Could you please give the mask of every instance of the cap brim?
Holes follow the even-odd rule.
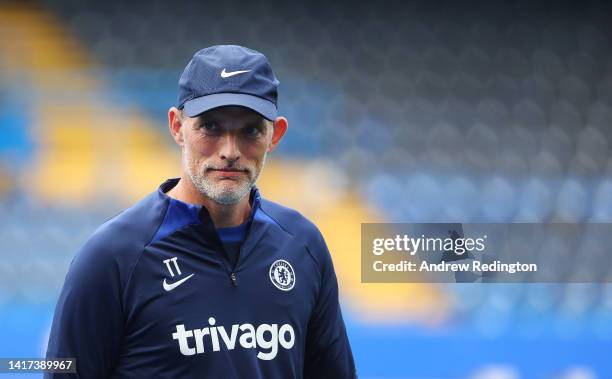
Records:
[[[232,93],[219,93],[204,96],[190,100],[184,103],[184,112],[189,117],[195,117],[202,113],[215,108],[233,105],[247,107],[260,114],[267,119],[273,121],[277,118],[277,109],[274,103],[256,96],[246,94]]]

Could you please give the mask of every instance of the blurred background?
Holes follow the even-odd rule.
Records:
[[[606,1],[307,1],[173,1],[13,0],[0,3],[0,357],[43,357],[56,300],[71,258],[97,226],[154,189],[167,178],[178,176],[179,152],[167,131],[166,113],[176,100],[178,78],[194,52],[208,45],[234,43],[257,49],[267,55],[280,81],[279,110],[289,121],[288,133],[268,163],[259,183],[264,196],[295,208],[319,225],[330,246],[341,288],[341,300],[360,378],[556,378],[569,379],[612,378],[612,286],[605,284],[360,284],[360,222],[612,222],[612,7]],[[612,271],[611,247],[605,245],[607,260],[602,269]]]

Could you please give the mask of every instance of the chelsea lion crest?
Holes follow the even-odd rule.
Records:
[[[287,261],[283,260],[276,260],[271,266],[269,272],[270,279],[275,286],[279,289],[285,291],[289,291],[294,287],[296,278],[294,271],[291,265]]]

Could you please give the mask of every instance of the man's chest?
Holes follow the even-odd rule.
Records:
[[[301,345],[306,335],[306,328],[320,286],[320,274],[317,266],[303,245],[286,240],[260,241],[250,250],[243,249],[237,267],[232,267],[223,255],[223,251],[190,239],[178,241],[161,241],[146,248],[135,266],[126,290],[125,302],[126,312],[126,343],[134,347],[153,346],[186,356],[242,349],[251,350],[260,359],[272,359],[283,349],[292,350],[296,344]]]

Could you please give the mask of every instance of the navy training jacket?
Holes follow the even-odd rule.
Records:
[[[252,211],[250,228],[242,246],[236,266],[232,267],[206,208],[185,203],[164,194],[178,183],[178,179],[171,179],[162,184],[158,190],[101,226],[86,243],[72,261],[56,307],[47,350],[47,358],[75,357],[78,378],[356,378],[353,358],[338,300],[338,286],[330,254],[317,227],[297,212],[262,198],[255,187],[251,193]],[[44,378],[75,378],[74,374],[48,374]]]

